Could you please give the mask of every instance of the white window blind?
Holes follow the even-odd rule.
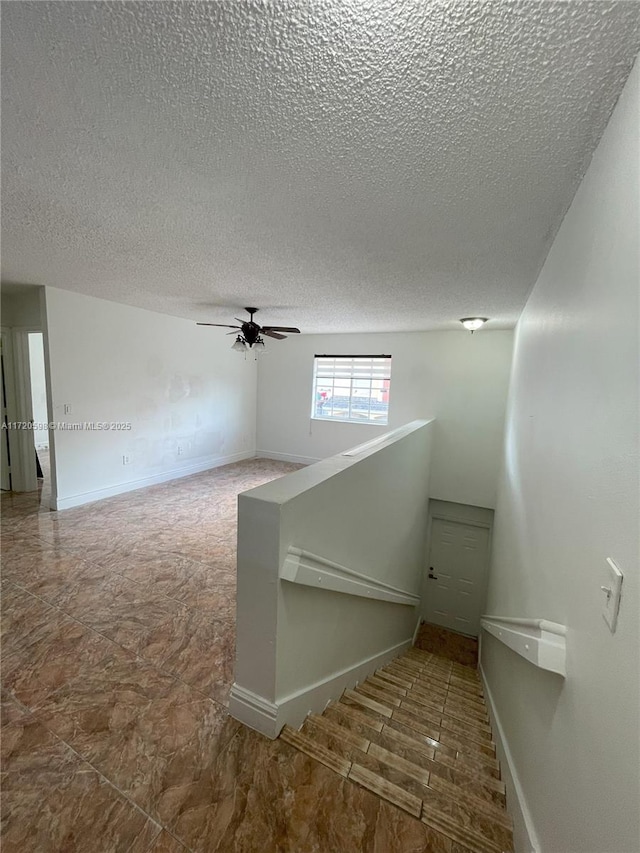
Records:
[[[315,356],[312,413],[313,418],[354,422],[367,422],[385,425],[388,421],[391,372],[391,355],[335,355],[323,354]]]

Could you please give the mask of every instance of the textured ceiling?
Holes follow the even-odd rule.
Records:
[[[304,332],[451,329],[461,315],[491,316],[494,329],[513,326],[628,74],[639,45],[640,5],[636,2],[535,2],[441,2],[422,0],[330,0],[289,2],[225,1],[212,3],[7,2],[2,7],[3,135],[3,280],[51,285],[188,318],[226,322],[246,304],[262,306],[262,322],[300,326]]]

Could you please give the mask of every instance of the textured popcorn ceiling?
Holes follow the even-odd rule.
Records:
[[[51,285],[188,318],[226,322],[245,304],[259,305],[263,322],[299,325],[304,332],[410,330],[457,327],[457,317],[479,314],[491,317],[494,329],[514,324],[629,72],[639,44],[639,3],[624,2],[437,2],[433,0],[336,0],[286,2],[234,1],[210,3],[8,2],[2,9],[3,131],[3,280]]]

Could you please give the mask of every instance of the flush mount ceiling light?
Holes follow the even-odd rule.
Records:
[[[466,318],[459,319],[464,328],[472,333],[476,330],[481,328],[488,320],[488,318],[474,317]]]

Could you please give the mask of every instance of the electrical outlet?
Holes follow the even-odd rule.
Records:
[[[177,446],[177,454],[180,455],[184,453],[184,448],[183,444],[179,443]]]
[[[132,460],[132,456],[128,454],[124,454],[122,457],[122,463],[123,465],[127,465],[131,464]]]
[[[65,415],[67,415],[71,413],[71,404],[64,404],[63,410]]]

